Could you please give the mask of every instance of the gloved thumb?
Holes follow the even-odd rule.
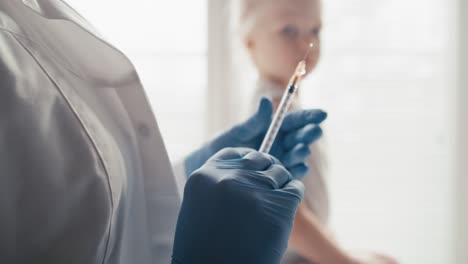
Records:
[[[244,142],[251,140],[262,134],[266,133],[272,119],[273,109],[273,104],[271,100],[265,97],[263,97],[260,102],[257,112],[252,116],[248,119],[242,123],[234,127],[231,132],[240,140]]]

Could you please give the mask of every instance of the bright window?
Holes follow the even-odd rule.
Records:
[[[454,180],[453,167],[454,155],[452,151],[454,100],[453,96],[455,72],[451,72],[451,54],[453,47],[451,29],[456,21],[451,19],[450,0],[380,0],[326,0],[324,4],[325,17],[324,52],[320,67],[304,88],[304,101],[309,107],[320,106],[330,111],[330,118],[327,123],[327,137],[330,161],[330,178],[333,225],[339,237],[349,248],[374,248],[392,253],[405,263],[453,263]]]

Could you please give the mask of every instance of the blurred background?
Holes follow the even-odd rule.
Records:
[[[468,142],[467,75],[468,18],[467,0],[323,0],[322,56],[318,67],[302,86],[302,104],[307,107],[324,109],[330,114],[325,126],[329,186],[332,206],[331,225],[338,240],[349,249],[373,249],[394,256],[403,263],[450,264],[468,263],[468,161]],[[256,76],[239,48],[238,37],[232,26],[231,3],[227,0],[131,0],[67,0],[70,4],[91,21],[104,37],[129,56],[137,68],[159,122],[171,159],[175,162],[213,135],[247,117]]]

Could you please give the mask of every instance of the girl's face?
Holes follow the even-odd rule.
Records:
[[[245,37],[245,44],[257,69],[262,77],[284,84],[288,82],[296,67],[299,61],[303,59],[306,52],[310,49],[309,45],[311,42],[315,45],[310,51],[306,61],[307,65],[307,74],[311,72],[317,64],[320,52],[320,39],[321,21],[320,0],[276,0],[267,6],[259,7],[259,16],[256,24],[250,34]]]

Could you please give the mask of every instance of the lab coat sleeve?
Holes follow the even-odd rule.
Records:
[[[59,91],[34,59],[12,35],[0,31],[0,263],[46,263],[50,264],[77,263],[97,264],[103,262],[108,241],[110,220],[112,212],[107,178],[98,156],[86,134]]]

